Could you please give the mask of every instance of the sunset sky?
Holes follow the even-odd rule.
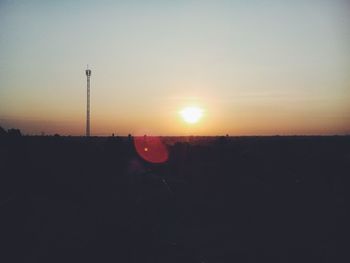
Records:
[[[85,135],[86,87],[85,69],[88,63],[92,71],[91,82],[91,135],[129,134],[178,135],[223,135],[350,134],[350,2],[345,0],[235,1],[158,1],[154,0],[124,1],[10,1],[0,0],[0,126],[6,128],[19,127],[24,134],[48,134]],[[203,111],[203,117],[196,123],[186,123],[179,114],[184,108],[196,106]]]

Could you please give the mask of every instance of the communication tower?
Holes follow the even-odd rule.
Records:
[[[91,70],[87,67],[86,71],[87,81],[87,103],[86,120],[86,137],[89,137],[90,135],[90,82]]]

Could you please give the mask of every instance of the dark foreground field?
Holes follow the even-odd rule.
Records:
[[[0,262],[120,262],[141,263],[214,262],[349,262],[350,244],[349,223],[350,137],[287,137],[199,138],[162,138],[168,146],[169,158],[164,164],[149,164],[137,155],[132,138],[95,138],[53,137],[7,137],[0,138],[0,237],[1,245]]]

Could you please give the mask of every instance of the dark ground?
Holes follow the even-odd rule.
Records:
[[[349,203],[350,169],[350,137],[290,137],[192,138],[187,142],[175,143],[173,138],[162,138],[168,143],[169,159],[165,164],[148,164],[135,153],[132,141],[127,138],[96,138],[7,136],[0,138],[0,242],[0,262],[125,262],[136,263],[214,262],[350,262]]]

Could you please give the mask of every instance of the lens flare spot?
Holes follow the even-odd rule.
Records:
[[[168,155],[168,151],[166,146],[161,140],[159,137],[151,136],[137,136],[135,137],[134,138],[134,146],[136,151],[141,158],[151,163],[163,163],[167,161],[169,156]]]

